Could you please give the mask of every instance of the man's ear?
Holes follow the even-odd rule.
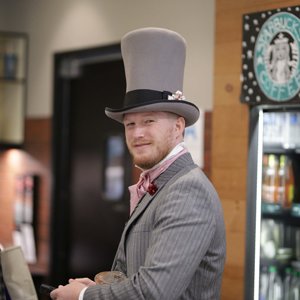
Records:
[[[180,136],[183,137],[185,128],[185,119],[182,117],[178,117],[176,121],[176,128],[178,131]]]

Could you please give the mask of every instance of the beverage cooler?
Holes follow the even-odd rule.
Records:
[[[250,111],[250,130],[248,172],[247,213],[247,225],[245,289],[245,299],[270,300],[300,299],[300,171],[300,106],[295,105],[285,106],[260,105],[253,107]]]
[[[300,300],[300,32],[300,6],[292,6],[270,10],[247,13],[243,15],[243,24],[241,90],[241,102],[249,107],[249,145],[248,154],[246,248],[245,271],[245,300]]]

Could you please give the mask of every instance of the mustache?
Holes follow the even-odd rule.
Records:
[[[134,147],[138,146],[151,144],[151,141],[147,139],[141,138],[137,138],[131,141],[130,142],[129,144]]]

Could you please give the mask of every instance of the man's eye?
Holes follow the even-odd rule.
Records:
[[[144,122],[147,124],[149,124],[154,122],[154,120],[153,119],[149,119]]]
[[[134,126],[134,123],[132,122],[131,123],[127,123],[126,122],[125,127],[129,128],[127,127],[130,127]]]

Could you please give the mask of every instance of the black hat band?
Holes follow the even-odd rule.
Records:
[[[136,89],[138,90],[133,90],[126,93],[124,100],[124,107],[130,107],[135,106],[146,105],[154,101],[157,101],[165,99],[166,100],[169,98],[167,97],[172,95],[172,93],[167,91],[159,91],[147,89]]]

